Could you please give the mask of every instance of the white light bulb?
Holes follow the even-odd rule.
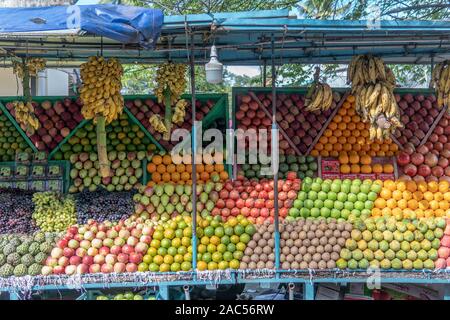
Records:
[[[218,60],[218,56],[216,47],[213,45],[211,48],[211,58],[209,62],[205,65],[206,77],[206,79],[208,83],[217,84],[222,83],[223,79],[223,64]]]

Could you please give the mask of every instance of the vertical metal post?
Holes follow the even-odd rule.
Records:
[[[448,285],[445,285],[444,292],[444,300],[450,300],[450,285],[446,284]]]
[[[262,86],[265,87],[267,86],[267,61],[268,60],[264,59],[263,69],[262,82]]]
[[[162,300],[169,300],[170,296],[169,295],[169,287],[167,286],[159,286],[159,295]]]
[[[303,299],[306,300],[315,300],[314,285],[314,283],[307,281],[303,284],[304,288],[304,294]]]
[[[197,141],[196,118],[196,102],[195,79],[195,71],[194,48],[194,36],[192,33],[191,37],[190,60],[190,72],[191,94],[192,116],[193,121],[192,130],[192,135],[191,139],[192,143],[192,199],[193,206],[192,210],[192,269],[195,271],[197,267],[197,238],[196,227],[197,209],[196,205],[197,199],[197,189],[196,182],[197,184],[196,171],[196,163]]]
[[[434,55],[431,56],[430,76],[430,81],[429,81],[431,84],[432,77],[434,66]]]
[[[183,287],[183,288],[185,296],[185,300],[191,300],[190,295],[190,287],[186,285],[184,286]]]
[[[274,180],[274,223],[275,233],[274,231],[275,239],[275,267],[277,270],[280,269],[280,243],[279,220],[278,191],[278,129],[276,121],[276,82],[275,59],[274,40],[274,36],[272,33],[271,40],[271,66],[272,88],[272,132],[271,147],[272,145],[271,160],[272,166],[274,169],[273,182]],[[276,164],[274,161],[276,158]]]

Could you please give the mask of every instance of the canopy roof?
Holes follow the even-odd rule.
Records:
[[[270,64],[271,54],[271,39],[273,35],[275,46],[275,64],[294,63],[347,63],[354,54],[370,53],[383,57],[387,63],[412,64],[428,64],[450,58],[450,21],[377,21],[315,20],[299,19],[289,16],[288,10],[227,13],[221,13],[164,17],[164,22],[155,50],[145,49],[141,43],[123,43],[108,37],[95,35],[88,31],[71,29],[33,33],[23,32],[10,32],[0,33],[0,57],[10,55],[23,56],[28,55],[44,57],[49,60],[49,65],[62,66],[75,66],[85,61],[88,56],[99,54],[118,57],[125,63],[160,63],[169,60],[186,64],[189,53],[187,47],[193,36],[196,63],[203,64],[209,60],[210,46],[215,43],[219,50],[219,58],[225,65],[262,65],[265,60]]]

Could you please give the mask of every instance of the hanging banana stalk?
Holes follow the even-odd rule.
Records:
[[[310,112],[317,111],[325,111],[331,108],[333,104],[333,93],[331,87],[327,84],[319,81],[320,72],[320,68],[316,67],[315,75],[314,76],[314,80],[312,84],[309,88],[306,96],[305,103],[306,111]]]
[[[160,65],[157,71],[157,76],[156,78],[157,86],[155,90],[155,94],[158,98],[158,102],[164,104],[165,108],[164,122],[162,122],[161,118],[154,116],[149,119],[150,123],[156,131],[163,133],[163,139],[169,141],[170,139],[173,120],[173,106],[176,105],[186,88],[186,65],[167,62],[167,63]]]
[[[107,152],[106,137],[106,125],[117,119],[123,110],[124,103],[123,96],[119,93],[122,87],[121,82],[121,78],[123,74],[123,69],[119,61],[113,57],[108,60],[102,57],[90,57],[88,62],[81,65],[81,73],[82,85],[80,91],[80,95],[83,105],[81,112],[85,119],[92,119],[96,125],[97,139],[97,148],[101,177],[107,177],[111,174]]]
[[[445,60],[445,61],[438,63],[434,68],[432,72],[432,76],[430,82],[430,88],[434,88],[436,92],[437,100],[437,104],[440,109],[446,105],[450,107],[450,60]]]

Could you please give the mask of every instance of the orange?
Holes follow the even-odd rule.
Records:
[[[381,164],[374,164],[372,167],[372,171],[377,174],[378,174],[382,173],[383,169]]]
[[[397,201],[397,204],[398,208],[402,209],[406,209],[408,207],[408,203],[406,199],[401,199]]]
[[[372,158],[370,156],[364,155],[362,156],[361,157],[361,163],[365,165],[370,165],[372,162]]]
[[[434,194],[432,192],[428,191],[423,193],[423,197],[425,200],[430,201],[434,200]]]
[[[446,192],[444,194],[444,200],[450,202],[450,191]]]
[[[192,173],[192,163],[191,165],[187,165],[185,166],[186,172],[191,173]]]
[[[181,175],[181,180],[184,181],[188,181],[191,177],[191,175],[187,172],[182,172]]]
[[[168,166],[167,164],[166,171],[169,173],[174,173],[176,170],[176,166],[173,164],[169,164]]]
[[[181,174],[182,173],[185,171],[185,165],[183,164],[178,164],[176,167],[176,171]]]
[[[220,179],[224,181],[228,179],[228,173],[226,171],[222,171],[221,173],[220,171]]]
[[[350,103],[354,103],[355,101],[355,97],[353,95],[349,95],[346,100]]]
[[[341,152],[338,159],[340,164],[348,164],[349,162],[349,160],[347,152]]]
[[[328,142],[328,138],[324,136],[323,136],[319,138],[319,142],[323,144],[326,144]]]
[[[439,201],[439,202],[444,201],[444,196],[441,192],[438,192],[434,193],[434,200]]]
[[[429,201],[429,206],[431,210],[435,210],[439,209],[440,206],[438,201],[434,200],[430,200],[432,201]]]
[[[349,155],[349,162],[352,164],[358,164],[359,162],[359,157],[357,153],[355,152],[350,152]]]
[[[391,191],[397,190],[396,189],[396,183],[394,181],[390,180],[386,180],[384,183],[384,187],[390,190]]]
[[[372,216],[376,217],[380,217],[381,215],[381,210],[378,208],[373,208],[372,211]]]
[[[398,190],[394,190],[392,193],[392,198],[397,201],[401,199],[402,199],[403,194],[402,191],[401,191],[397,189]]]
[[[156,173],[152,173],[152,180],[157,183],[159,183],[160,182],[162,178],[160,173],[158,172],[154,172]]]
[[[171,178],[171,174],[167,172],[166,172],[162,174],[162,181],[165,182],[169,182]]]
[[[351,108],[351,103],[349,101],[345,101],[342,105],[342,106],[344,109],[348,109]]]
[[[386,207],[382,209],[382,215],[385,216],[389,216],[393,213],[392,212],[391,208],[387,207]]]
[[[317,157],[319,156],[319,154],[318,150],[314,149],[316,150],[312,150],[310,154],[312,155],[310,156]]]
[[[152,162],[156,165],[158,165],[162,163],[162,157],[159,155],[154,155],[152,158]]]
[[[324,145],[324,150],[329,152],[330,151],[334,150],[333,149],[333,145],[330,143],[328,143]]]
[[[447,201],[440,201],[439,204],[439,209],[443,210],[447,210],[450,209],[450,203]]]
[[[320,151],[323,150],[323,144],[319,142],[318,142],[315,147],[315,149]]]
[[[333,150],[330,152],[330,156],[336,158],[339,156],[339,152],[337,150]]]
[[[396,184],[397,190],[401,191],[402,192],[406,190],[406,186],[405,182],[401,181],[398,181]]]
[[[419,181],[417,184],[417,189],[421,192],[423,193],[427,191],[428,189],[427,183],[424,181]]]
[[[340,166],[340,172],[344,174],[349,174],[351,170],[350,166],[348,164],[344,164]]]
[[[437,182],[435,181],[430,181],[428,184],[428,190],[432,192],[437,192],[439,190],[439,186]]]
[[[413,210],[419,209],[418,208],[418,201],[416,199],[412,199],[408,201],[408,208],[412,209]]]
[[[394,172],[394,168],[392,164],[384,164],[383,168],[383,172],[388,174],[392,174]]]
[[[214,171],[214,165],[208,164],[209,165],[205,165],[205,172],[210,173]]]
[[[369,165],[362,165],[361,168],[361,173],[365,174],[369,174],[372,173],[372,167]]]
[[[214,171],[219,172],[224,171],[225,169],[223,164],[215,164],[214,167]]]
[[[149,163],[147,166],[147,170],[149,173],[153,173],[156,172],[157,167],[156,166],[154,163]]]
[[[417,201],[421,201],[423,198],[423,193],[419,191],[417,191],[413,193],[413,199]]]
[[[445,214],[445,210],[441,209],[436,209],[434,215],[435,213],[435,217],[443,217]]]
[[[157,166],[157,172],[161,174],[162,174],[166,172],[166,166],[162,164],[161,164]]]
[[[344,131],[346,131],[347,127],[346,123],[344,122],[340,122],[338,125],[338,129]]]
[[[377,208],[382,209],[386,207],[386,200],[383,198],[377,198],[374,203],[374,206]]]
[[[429,208],[430,206],[429,207],[429,202],[426,200],[422,200],[420,201],[419,202],[419,209],[425,210]]]
[[[397,201],[391,198],[392,199],[388,199],[386,202],[386,206],[391,209],[396,208],[397,206]]]
[[[200,179],[204,181],[208,181],[209,179],[209,173],[207,172],[202,172],[200,175]]]
[[[172,163],[172,159],[170,155],[164,155],[162,161],[165,165],[168,165]]]
[[[321,156],[325,157],[329,157],[329,151],[325,150],[324,149],[321,153]]]
[[[351,173],[356,174],[360,173],[361,169],[360,171],[360,166],[357,164],[352,164],[351,167]]]
[[[417,184],[413,181],[406,181],[406,187],[408,191],[413,192],[417,191]]]
[[[450,189],[450,185],[447,181],[443,180],[445,181],[441,181],[439,182],[439,186],[438,188],[441,193],[444,193],[449,191]]]
[[[381,191],[379,196],[386,200],[391,199],[392,197],[392,193],[389,189],[385,188],[384,187]]]
[[[176,172],[175,172],[171,174],[171,181],[175,182],[175,183],[179,182],[180,178],[180,173]]]
[[[412,199],[412,193],[410,191],[406,190],[407,191],[403,191],[402,196],[403,199],[407,201],[411,199]]]
[[[323,136],[327,137],[328,138],[332,137],[332,131],[330,130],[325,130],[325,133],[324,131]]]
[[[328,129],[324,132],[328,132],[327,131],[331,134],[330,135],[332,134],[332,130],[336,130],[337,128],[337,124],[335,122],[331,122],[328,127],[330,129]]]

